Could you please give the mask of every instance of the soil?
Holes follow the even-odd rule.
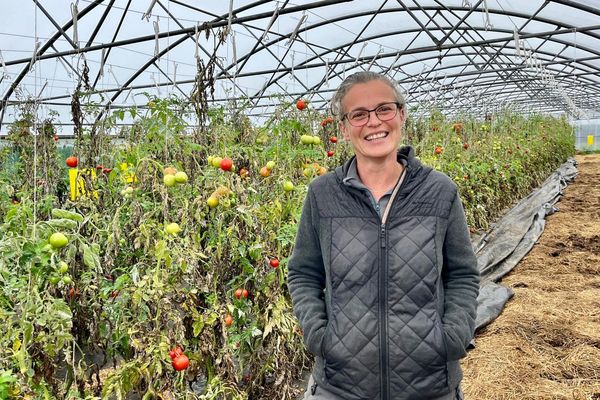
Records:
[[[502,284],[513,288],[515,295],[508,303],[499,318],[476,334],[476,346],[463,361],[463,389],[467,400],[508,399],[537,399],[600,400],[600,154],[576,156],[579,171],[576,179],[565,189],[563,197],[557,204],[559,211],[548,217],[544,232],[529,254],[502,280]]]

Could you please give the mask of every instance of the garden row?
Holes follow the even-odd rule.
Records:
[[[124,398],[136,394],[150,398],[254,399],[293,398],[293,383],[310,364],[286,289],[287,260],[292,249],[303,199],[310,180],[335,168],[351,156],[351,148],[341,138],[333,119],[306,107],[282,107],[267,124],[256,128],[239,112],[211,109],[207,129],[189,131],[186,106],[173,99],[153,99],[143,113],[136,109],[116,112],[91,129],[78,127],[74,149],[66,149],[56,135],[51,120],[34,122],[27,112],[11,127],[8,144],[0,152],[0,320],[0,396],[30,398]],[[500,212],[532,189],[574,152],[571,128],[565,120],[541,116],[523,117],[507,111],[480,122],[471,118],[449,121],[436,112],[426,119],[408,118],[404,142],[414,146],[421,161],[448,174],[458,185],[472,231],[485,229]],[[136,121],[129,129],[117,128],[116,122],[128,116]],[[77,171],[75,193],[71,193],[69,171]],[[65,152],[72,156],[66,166]]]

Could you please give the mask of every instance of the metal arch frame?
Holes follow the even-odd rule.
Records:
[[[343,44],[331,50],[331,52],[335,52],[339,50],[358,43],[392,35],[406,33],[416,32],[419,30],[413,29],[405,31],[387,32],[383,34],[376,35],[359,40],[355,40],[350,43]],[[326,24],[343,20],[371,15],[367,12],[361,12],[340,17],[324,22],[314,24],[305,28],[302,31],[316,28]],[[504,42],[508,42],[512,41],[512,36],[508,38],[484,40],[473,43],[463,43],[457,46],[450,47],[465,47],[475,45],[484,45],[500,41]],[[564,26],[570,30],[577,29],[578,32],[586,32],[579,28],[572,26],[567,26],[562,23],[544,18],[533,18],[533,20],[553,25]],[[413,51],[416,49],[405,50],[403,54],[415,54],[415,53],[441,50],[449,46],[442,45],[440,46],[432,46],[420,49],[420,51]],[[526,19],[530,19],[529,15],[520,13],[508,12],[490,9],[489,13],[496,13]],[[537,34],[523,35],[522,38],[528,38],[542,36],[551,36],[559,32],[545,32],[544,35]],[[468,11],[470,8],[458,7],[452,7],[451,10],[458,11]],[[315,60],[315,57],[306,60],[296,67],[300,69],[303,65]],[[429,6],[421,8],[427,10],[441,10],[443,7],[435,7]],[[600,35],[587,32],[587,34],[597,39],[600,39]],[[394,12],[401,11],[401,9],[387,9],[383,12]],[[277,39],[266,44],[265,46],[269,46],[276,43],[281,39]],[[277,81],[287,75],[287,73],[278,75]],[[376,56],[377,58],[390,57],[389,53],[384,55]],[[363,60],[369,60],[374,57],[363,57]],[[469,26],[470,30],[476,30],[476,28]],[[250,57],[249,53],[243,57]],[[574,47],[570,42],[569,47]],[[446,6],[442,9],[448,9]],[[499,31],[497,28],[493,31]],[[600,12],[596,11],[599,16]],[[578,48],[583,49],[580,45]],[[393,53],[394,56],[398,53]]]
[[[487,40],[471,43],[462,43],[449,47],[450,48],[454,47],[459,48],[476,45],[488,45],[495,41],[504,41],[504,46],[497,51],[495,56],[492,56],[483,66],[488,66],[490,62],[494,61],[495,57],[502,55],[501,51],[512,40],[504,38],[500,40]],[[528,21],[534,20],[559,26],[566,26],[566,24],[561,22],[544,18],[532,18],[532,16],[516,13],[490,9],[489,12],[504,15],[509,15],[521,18],[528,18]],[[594,9],[590,7],[567,0],[547,0],[545,4],[552,2],[588,12],[590,12],[596,15],[600,15],[600,11],[598,9]],[[13,89],[23,77],[19,77],[17,82],[14,83],[0,105],[2,109],[2,115],[0,118],[0,124],[4,114],[5,104],[7,104]],[[353,45],[362,41],[371,40],[373,39],[366,38],[360,40],[356,39],[350,44],[346,44],[339,48],[347,50],[342,54],[347,54],[347,52]],[[90,10],[103,1],[104,0],[97,0],[84,10],[80,12],[78,16],[83,17]],[[78,52],[98,50],[100,48],[111,48],[115,45],[119,45],[120,43],[104,47],[92,46],[87,46],[83,49],[79,49]],[[482,11],[474,8],[456,7],[451,7],[450,10],[459,11],[468,11],[481,13]],[[439,12],[443,10],[449,10],[449,7],[433,7],[429,6],[427,7],[417,7],[421,10],[425,9],[430,10],[435,10]],[[64,33],[64,30],[68,29],[72,25],[72,21],[65,25],[62,33],[59,31],[50,42],[53,42]],[[263,45],[261,49],[271,45],[279,41],[289,37],[289,35],[282,35],[280,39],[275,40]],[[50,40],[38,53],[37,59],[47,58],[41,57],[49,46]],[[137,72],[140,72],[127,82],[132,83],[138,75],[155,61],[154,59],[153,62],[147,64]],[[564,49],[575,46],[572,42],[567,42],[555,40],[554,41],[565,45]],[[448,39],[455,29],[451,29],[439,43],[441,45]],[[581,64],[581,60],[579,59],[575,62],[571,66],[574,70],[582,70],[577,64]],[[318,24],[314,24],[298,32],[316,28]],[[111,102],[118,97],[119,94],[125,89],[122,87],[113,98]],[[357,14],[343,17],[343,19],[354,18],[361,15]],[[311,60],[306,60],[302,63],[308,67],[310,61],[317,59],[313,57]],[[169,35],[174,36],[177,31],[173,31],[170,33],[163,33],[163,35]],[[424,52],[431,51],[431,48],[422,48],[420,52]],[[383,12],[389,12],[398,11],[398,9],[387,9]],[[65,55],[57,53],[48,57],[49,58]],[[276,73],[286,69],[275,69],[270,72]],[[370,56],[368,57],[363,57],[363,61],[374,59]],[[539,36],[537,33],[532,36],[529,36],[525,34],[523,38]],[[581,46],[576,46],[580,49],[586,51],[590,51],[590,49],[586,49]],[[234,19],[231,23],[241,23],[239,19]],[[345,62],[336,62],[331,64],[335,66],[339,64],[343,64]],[[432,69],[427,73],[431,73],[440,70],[438,69]],[[250,73],[246,76],[259,75],[255,71],[254,73]],[[598,69],[596,66],[585,65],[586,67]],[[232,66],[230,66],[221,74],[225,74]],[[584,33],[579,28],[569,27],[572,29],[577,29],[578,31]],[[365,15],[373,15],[372,11],[369,13],[361,13]],[[598,39],[597,35],[591,34],[587,32],[591,36]],[[388,36],[399,33],[388,33],[384,36]],[[186,32],[181,33],[187,33],[189,37],[190,29],[189,27]],[[407,54],[418,54],[418,52],[407,52]],[[552,40],[550,33],[546,40]],[[464,67],[468,67],[469,63],[460,65]],[[379,57],[376,56],[377,59],[384,58],[384,54]],[[244,18],[249,18],[256,17],[257,15],[246,17]],[[24,70],[26,74],[29,65]],[[433,20],[432,16],[427,24]],[[96,31],[100,27],[100,24],[98,24]],[[174,47],[167,48],[165,52]],[[327,23],[336,22],[334,21],[328,21]],[[470,29],[476,31],[476,30],[469,26]],[[236,60],[239,62],[243,57]],[[416,9],[414,6],[409,9]],[[151,40],[155,40],[153,35]],[[385,55],[385,57],[389,57],[391,55]],[[444,47],[439,45],[440,49]],[[597,54],[597,52],[591,51],[593,53]],[[326,53],[322,53],[321,55],[328,54]],[[425,30],[429,33],[429,29]],[[557,32],[555,32],[551,34],[557,34]],[[570,66],[566,62],[567,67]],[[320,92],[320,91],[317,87],[317,91]],[[494,31],[498,31],[496,28]],[[143,37],[137,39],[143,39]],[[23,70],[22,75],[24,76]],[[250,55],[246,55],[245,57]]]
[[[44,54],[47,49],[62,35],[60,29],[38,52],[35,57],[36,60],[40,60],[56,58],[67,55],[79,54],[146,41],[155,40],[155,35],[150,35],[98,45],[93,45],[71,51],[57,52],[53,54]],[[187,35],[180,39],[161,51],[158,57],[154,57],[145,64],[131,77],[127,81],[127,85],[132,82],[145,70],[164,54],[180,44],[194,32],[195,27],[164,32],[158,34],[158,38],[172,37],[180,35]],[[13,83],[5,95],[0,105],[2,112],[0,115],[0,126],[1,126],[6,104],[16,87],[24,77],[29,69],[31,59],[20,59],[5,62],[6,65],[27,64],[21,73]],[[296,6],[281,10],[280,14],[287,14],[296,12],[343,2],[347,2],[352,0],[321,0],[300,6]],[[271,16],[271,13],[260,13],[244,17],[232,19],[232,23],[239,24],[249,21],[265,18]],[[95,0],[94,3],[78,13],[78,19],[79,19],[105,0]],[[207,24],[207,26],[214,27],[218,27],[226,25],[227,21],[220,17],[219,20]],[[123,91],[122,85],[113,98],[105,105],[105,110]],[[61,28],[64,32],[71,27],[73,22],[70,20]],[[234,11],[237,13],[248,8],[244,6]],[[263,4],[259,1],[252,4]]]
[[[0,127],[2,124],[6,108],[5,106],[8,100],[20,82],[25,76],[32,65],[32,59],[30,59],[26,65],[11,86],[10,86],[0,104]],[[64,25],[63,24],[62,31],[58,30],[38,51],[34,58],[35,60],[39,60],[39,57],[44,54],[46,50],[54,45],[54,42],[68,29],[73,25],[73,20],[71,20]],[[83,17],[105,0],[95,0],[87,7],[78,13],[78,18]],[[74,43],[70,40],[71,43]]]

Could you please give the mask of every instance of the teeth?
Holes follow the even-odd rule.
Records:
[[[378,133],[370,135],[364,138],[367,140],[373,140],[383,138],[387,136],[387,132],[381,132],[383,133]]]

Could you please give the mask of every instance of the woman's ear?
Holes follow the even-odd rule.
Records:
[[[346,125],[343,120],[342,120],[338,122],[339,129],[342,134],[344,140],[348,142],[350,142],[350,139],[349,132]]]
[[[405,105],[401,107],[399,111],[400,119],[402,126],[406,121],[406,105]]]

